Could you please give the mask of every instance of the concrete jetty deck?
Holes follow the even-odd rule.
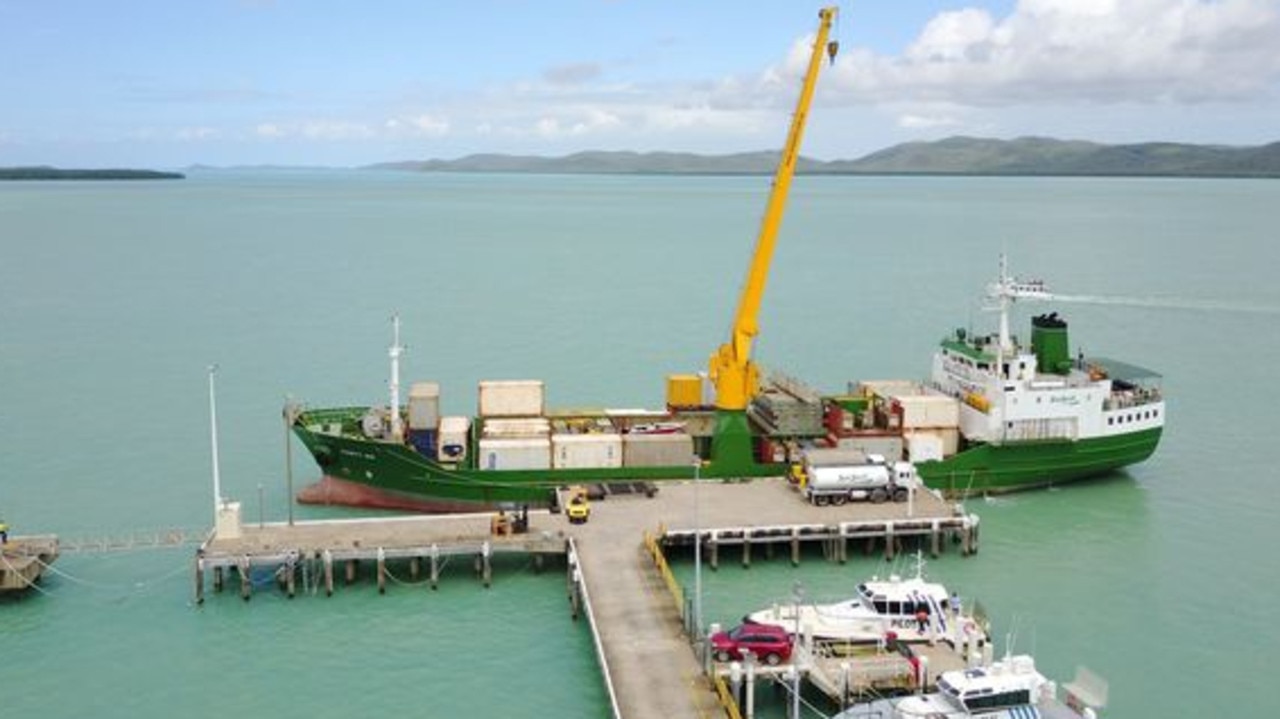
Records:
[[[715,692],[706,670],[692,649],[683,608],[645,546],[646,533],[665,546],[687,545],[699,537],[706,549],[703,559],[711,565],[721,546],[740,544],[744,563],[749,562],[752,546],[782,544],[791,547],[791,561],[800,561],[799,546],[822,542],[827,560],[843,561],[849,541],[883,542],[888,557],[905,536],[933,537],[932,551],[941,550],[939,537],[952,533],[962,537],[964,552],[977,551],[977,517],[963,513],[958,506],[920,491],[911,503],[852,503],[839,507],[810,506],[782,479],[742,482],[704,481],[663,484],[657,495],[623,494],[592,502],[590,522],[572,526],[564,515],[531,510],[526,533],[495,537],[491,532],[491,514],[400,517],[350,520],[255,524],[222,522],[198,551],[196,562],[196,599],[203,599],[204,571],[213,569],[215,588],[221,588],[222,570],[230,568],[241,574],[241,593],[248,598],[253,567],[283,568],[290,594],[296,563],[323,558],[326,592],[333,592],[333,565],[345,563],[350,581],[355,561],[376,559],[379,589],[384,590],[384,561],[409,561],[414,574],[427,562],[434,582],[441,557],[470,555],[488,585],[488,558],[497,552],[568,556],[570,600],[585,599],[615,717],[630,719],[673,719],[724,716],[723,695]]]
[[[20,591],[34,586],[41,576],[45,567],[55,561],[59,554],[59,545],[57,535],[32,535],[30,536],[11,536],[6,543],[0,546],[0,592],[11,592]]]

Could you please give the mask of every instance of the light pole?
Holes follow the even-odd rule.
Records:
[[[701,458],[695,455],[694,460],[694,509],[695,543],[694,551],[695,557],[695,580],[693,617],[695,626],[700,642],[702,637],[702,593],[701,570],[701,538],[699,504],[699,486],[701,462]]]

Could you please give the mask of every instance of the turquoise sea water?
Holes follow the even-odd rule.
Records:
[[[224,492],[243,501],[247,519],[285,517],[282,404],[287,394],[313,405],[377,402],[385,396],[390,314],[403,317],[407,380],[437,380],[447,413],[471,413],[480,378],[543,378],[552,406],[659,406],[666,373],[698,370],[726,332],[768,187],[768,178],[427,175],[362,172],[204,172],[177,183],[0,183],[0,512],[17,531],[95,537],[210,523],[206,366],[216,361]],[[1005,250],[1017,274],[1042,277],[1063,294],[1111,297],[1111,303],[1054,305],[1070,319],[1073,346],[1162,371],[1171,422],[1156,457],[1113,478],[970,504],[983,518],[982,552],[969,560],[950,555],[929,564],[929,574],[980,597],[1018,650],[1033,651],[1045,673],[1066,681],[1082,663],[1111,681],[1111,717],[1269,715],[1280,712],[1278,695],[1258,690],[1280,643],[1272,598],[1280,593],[1271,448],[1276,410],[1271,365],[1280,347],[1280,291],[1274,218],[1280,183],[1258,181],[804,177],[797,180],[762,311],[758,358],[830,391],[859,378],[924,377],[937,339],[954,326],[990,327],[976,298]],[[383,597],[367,583],[327,600],[260,594],[247,605],[229,595],[191,606],[190,548],[63,556],[41,594],[0,605],[4,715],[75,717],[105,706],[113,716],[166,717],[178,712],[300,716],[409,710],[424,716],[601,717],[608,711],[586,628],[569,619],[561,574],[515,563],[500,567],[486,592],[463,566],[451,567],[439,591],[395,586]],[[797,579],[813,598],[846,596],[856,581],[889,568],[878,558],[858,558],[842,568],[810,558],[798,570],[781,560],[742,570],[730,561],[706,579],[706,615],[727,624],[752,607],[788,598]],[[297,517],[345,515],[345,510],[296,508]],[[317,474],[299,451],[298,483]]]

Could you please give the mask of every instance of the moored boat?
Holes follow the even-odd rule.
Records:
[[[1105,702],[1105,690],[1084,685],[1079,678],[1067,686],[1064,699],[1059,699],[1057,685],[1036,670],[1033,657],[1026,655],[1010,656],[986,666],[946,672],[937,680],[937,692],[880,701],[851,708],[833,719],[875,716],[896,719],[1050,719],[1093,719]]]
[[[903,643],[949,641],[955,646],[966,645],[973,651],[980,651],[988,642],[988,624],[971,601],[968,612],[957,594],[950,593],[943,584],[926,580],[922,573],[923,563],[918,556],[916,576],[904,578],[894,574],[885,579],[877,577],[858,584],[854,597],[833,603],[782,603],[748,614],[744,621],[782,626],[819,640],[832,640],[854,644],[882,643],[891,635]]]

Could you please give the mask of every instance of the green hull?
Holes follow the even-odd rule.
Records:
[[[1003,445],[982,445],[970,448],[942,461],[924,462],[917,465],[917,469],[927,486],[942,490],[950,496],[963,496],[974,493],[997,493],[1051,485],[1101,475],[1113,470],[1145,460],[1155,451],[1162,433],[1161,427],[1117,436],[1073,441],[1032,441]]]
[[[552,502],[555,488],[573,484],[640,480],[655,481],[692,479],[695,473],[693,463],[674,466],[539,470],[485,470],[464,464],[456,467],[440,464],[421,455],[409,446],[367,439],[356,434],[355,425],[364,412],[364,407],[304,412],[292,428],[326,475],[406,496],[482,504],[515,503],[546,504]],[[785,475],[787,464],[752,462],[749,436],[735,436],[722,451],[724,456],[714,457],[699,470],[701,477],[719,479],[778,476]],[[746,431],[746,420],[742,413],[729,413],[737,416],[719,418],[719,425]],[[311,432],[309,424],[343,424],[343,436]]]
[[[466,465],[446,466],[425,457],[408,446],[360,437],[356,428],[365,408],[346,408],[304,412],[292,427],[326,475],[407,497],[490,505],[501,503],[551,503],[555,488],[569,484],[637,480],[658,481],[691,479],[695,474],[693,464],[674,466],[539,470],[485,470]],[[983,445],[970,448],[946,460],[921,463],[917,468],[927,485],[954,495],[1002,492],[1055,484],[1097,475],[1147,459],[1156,448],[1161,433],[1158,429],[1109,438],[1077,441],[1029,442],[1003,446]],[[718,417],[710,458],[699,471],[701,477],[711,479],[778,476],[786,474],[786,464],[756,462],[750,453],[753,442],[746,418],[740,413],[724,412]],[[313,432],[309,426],[342,424],[342,435]]]

